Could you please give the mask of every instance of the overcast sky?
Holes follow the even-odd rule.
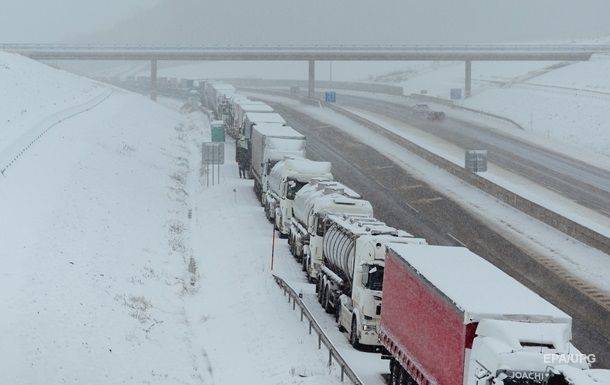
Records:
[[[129,17],[140,10],[152,7],[162,0],[0,0],[0,41],[57,41],[66,40],[75,35],[83,34],[108,27],[121,20]]]
[[[0,0],[0,41],[11,42],[71,41],[139,43],[154,42],[210,43],[337,42],[386,42],[391,43],[428,41],[433,42],[458,42],[568,39],[606,36],[610,36],[610,1],[606,0],[224,0],[220,1],[198,0]]]

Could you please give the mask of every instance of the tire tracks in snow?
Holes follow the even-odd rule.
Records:
[[[43,119],[18,138],[14,143],[4,150],[0,151],[0,174],[6,178],[6,171],[12,166],[38,141],[53,128],[70,119],[94,109],[108,99],[113,94],[113,90],[108,90],[83,104],[62,110]]]

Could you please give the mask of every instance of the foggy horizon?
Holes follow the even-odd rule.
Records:
[[[457,3],[449,0],[440,0],[424,3],[412,1],[385,0],[371,4],[365,1],[336,0],[331,3],[324,1],[289,3],[280,0],[215,2],[196,0],[112,0],[102,3],[96,3],[68,0],[50,3],[39,0],[26,0],[21,2],[7,4],[0,17],[0,41],[5,42],[39,42],[149,44],[153,43],[210,45],[217,44],[276,44],[289,43],[301,44],[365,43],[369,44],[434,43],[470,43],[596,39],[610,36],[610,26],[606,20],[610,4],[601,0],[581,2],[544,0],[535,3],[519,0],[508,3],[494,1],[468,0]]]

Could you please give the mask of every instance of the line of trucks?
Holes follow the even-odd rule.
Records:
[[[251,157],[250,174],[254,180],[254,192],[264,208],[266,217],[272,222],[282,238],[287,238],[290,252],[301,265],[307,280],[315,284],[318,301],[325,310],[335,318],[338,326],[356,349],[382,351],[382,357],[388,360],[392,385],[610,385],[610,370],[590,369],[590,357],[582,354],[572,343],[572,318],[487,261],[465,248],[429,245],[426,240],[390,226],[375,218],[372,205],[359,194],[333,178],[330,163],[313,161],[305,158],[306,138],[292,128],[274,110],[260,111],[262,104],[251,103],[227,84],[205,83],[202,102],[222,118],[229,110],[231,123]],[[250,111],[248,105],[257,105],[257,111]]]

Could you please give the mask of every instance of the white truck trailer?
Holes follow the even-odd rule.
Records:
[[[238,130],[241,134],[245,118],[246,113],[273,113],[274,111],[272,107],[263,102],[259,101],[254,101],[249,99],[245,98],[235,102],[233,110],[234,129]]]
[[[367,217],[373,217],[373,207],[368,201],[362,199],[359,194],[339,182],[319,179],[315,179],[301,189],[295,196],[289,239],[289,244],[291,252],[302,264],[308,280],[312,282],[317,280],[323,257],[323,251],[324,221],[328,215],[343,215]]]
[[[331,163],[327,162],[318,162],[303,158],[288,158],[277,163],[272,169],[268,178],[268,187],[264,202],[265,209],[268,219],[274,221],[276,227],[280,234],[283,239],[289,235],[293,209],[293,202],[296,195],[302,187],[309,183],[312,179],[316,178],[332,180]]]
[[[249,112],[245,114],[243,125],[241,132],[247,140],[251,139],[253,127],[259,124],[266,124],[287,125],[286,121],[280,114],[273,112]]]
[[[318,300],[326,312],[334,314],[341,330],[348,333],[350,344],[357,349],[363,346],[378,348],[382,347],[377,334],[381,316],[386,249],[387,244],[409,244],[426,245],[426,239],[416,238],[404,231],[393,228],[373,218],[338,216],[327,216],[323,241],[324,257],[317,284]]]
[[[392,384],[499,385],[569,385],[561,371],[553,368],[553,359],[577,356],[581,354],[572,344],[571,317],[487,261],[465,248],[438,246],[398,245],[388,245],[383,286],[383,305],[381,314],[380,339],[389,353]],[[586,363],[570,364],[581,371],[589,368]]]
[[[262,202],[268,186],[267,178],[271,170],[276,163],[288,157],[305,157],[305,152],[306,140],[304,136],[290,127],[279,124],[258,124],[253,127],[252,135],[249,147],[250,151],[250,174],[254,181],[254,190],[258,199]]]

